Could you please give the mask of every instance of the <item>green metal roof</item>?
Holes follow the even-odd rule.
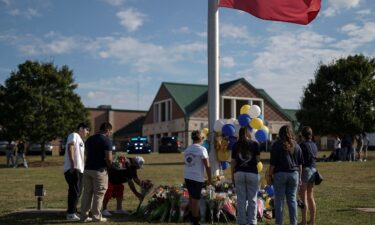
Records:
[[[187,116],[189,115],[201,106],[207,104],[208,98],[208,86],[206,85],[189,84],[183,83],[175,83],[163,82],[162,85],[164,85],[174,99],[183,111]],[[253,86],[244,78],[238,79],[220,84],[220,93],[224,92],[231,87],[239,82],[243,82],[251,88],[256,91],[258,95],[262,97],[278,110],[284,115],[291,121],[296,120],[295,115],[291,116],[283,109],[269,96],[265,90],[261,89],[257,89]]]
[[[298,110],[296,109],[283,109],[283,111],[287,114],[295,121],[297,121],[297,119],[296,114]]]

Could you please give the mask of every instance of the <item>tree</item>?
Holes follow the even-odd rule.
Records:
[[[362,132],[375,132],[375,58],[371,59],[361,55],[355,55],[342,58],[327,65],[321,65],[315,75],[315,80],[310,81],[304,91],[304,95],[300,104],[301,108],[297,113],[297,117],[301,125],[306,125],[311,126],[316,133],[321,135],[332,134],[356,134]]]
[[[74,82],[72,70],[65,66],[60,69],[56,67],[51,63],[44,63],[28,61],[18,66],[18,71],[11,72],[10,76],[0,88],[0,123],[2,126],[3,133],[6,137],[14,140],[23,139],[29,142],[36,143],[41,143],[42,153],[42,162],[45,158],[45,143],[66,135],[75,128],[79,122],[88,122],[88,112],[83,105],[79,96],[73,91],[78,87]]]

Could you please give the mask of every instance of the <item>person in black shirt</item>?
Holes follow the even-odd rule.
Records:
[[[17,145],[17,152],[14,168],[17,168],[18,167],[18,163],[19,159],[21,159],[23,164],[25,168],[28,168],[28,166],[27,162],[25,158],[25,144],[23,140],[20,140]]]
[[[130,189],[140,201],[144,196],[139,192],[137,190],[134,184],[135,182],[139,186],[141,186],[142,182],[138,177],[137,170],[142,168],[144,163],[143,157],[138,156],[134,158],[126,158],[126,168],[122,169],[118,169],[112,168],[109,169],[109,177],[108,188],[104,197],[103,204],[103,208],[102,215],[108,217],[113,215],[107,210],[108,201],[112,198],[116,198],[117,204],[117,210],[114,212],[117,214],[128,214],[128,212],[122,208],[123,195],[124,191],[124,187],[123,183],[127,183]]]
[[[316,169],[316,161],[318,150],[317,145],[312,141],[313,133],[311,128],[306,126],[302,130],[302,134],[304,141],[300,145],[303,155],[304,161],[302,171],[302,184],[300,190],[300,195],[303,202],[305,206],[302,210],[302,220],[301,225],[307,225],[307,210],[309,210],[310,214],[310,221],[308,224],[315,225],[316,210],[316,206],[314,198],[314,191],[313,186],[315,178],[314,173],[315,175]]]
[[[104,222],[108,220],[102,217],[101,210],[104,196],[108,186],[108,177],[107,168],[110,168],[112,164],[112,144],[109,138],[112,132],[112,125],[105,121],[100,127],[100,132],[88,138],[85,144],[87,154],[86,155],[85,167],[83,177],[83,192],[81,204],[81,221],[84,222],[95,221]],[[90,210],[93,218],[88,217]]]
[[[303,161],[302,151],[294,139],[292,130],[290,126],[284,124],[279,131],[279,139],[272,146],[270,158],[270,166],[267,180],[269,184],[273,182],[275,197],[275,212],[276,220],[275,224],[282,225],[283,223],[283,213],[284,199],[286,196],[289,212],[289,216],[290,224],[297,225],[297,192],[298,186],[301,182],[301,173]]]
[[[259,177],[257,168],[257,164],[260,160],[260,153],[259,146],[258,142],[252,141],[249,133],[247,128],[243,127],[239,129],[239,139],[234,145],[232,149],[232,158],[231,162],[232,176],[232,181],[236,188],[237,200],[237,224],[257,224],[257,193],[258,189]]]

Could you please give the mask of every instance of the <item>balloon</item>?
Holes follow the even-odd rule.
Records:
[[[266,198],[265,204],[265,208],[269,210],[271,209],[270,202],[271,198]]]
[[[256,135],[257,129],[255,129],[249,128],[249,130],[251,137],[252,140],[256,140],[255,133]]]
[[[226,170],[228,168],[229,164],[227,161],[221,161],[221,166],[222,170]]]
[[[263,166],[262,162],[258,162],[257,167],[258,173],[260,173],[262,171],[263,167]]]
[[[249,114],[251,118],[256,118],[260,115],[261,111],[260,107],[256,105],[252,105],[249,110]]]
[[[264,116],[265,115],[261,114],[256,118],[258,118],[262,120],[264,120]]]
[[[231,118],[227,120],[227,124],[233,124],[234,125],[236,123],[237,119],[233,118]]]
[[[257,141],[262,142],[266,141],[268,137],[268,133],[264,130],[259,130],[255,133],[255,137]]]
[[[269,132],[269,128],[267,126],[263,125],[260,129],[261,130],[265,130],[268,134]]]
[[[233,145],[235,144],[237,140],[236,137],[230,136],[229,139],[229,141],[227,149],[232,150]]]
[[[251,105],[246,104],[242,106],[240,110],[240,114],[249,114],[250,106]]]
[[[221,132],[222,130],[223,125],[224,127],[224,123],[223,121],[219,119],[220,120],[216,120],[214,124],[214,131],[217,132]]]
[[[240,116],[239,114],[238,121],[241,126],[245,126],[245,127],[249,125],[251,120],[250,116],[247,114],[241,114]]]
[[[207,128],[203,128],[202,130],[202,134],[206,135],[205,136],[206,138],[209,132],[209,129]]]
[[[252,128],[259,129],[263,126],[263,121],[261,119],[257,118],[253,118],[250,123],[250,125]]]
[[[274,194],[273,186],[268,185],[268,186],[265,187],[265,190],[270,198],[271,198],[275,195]]]
[[[223,135],[226,136],[234,136],[235,132],[235,128],[233,124],[226,124],[222,127],[222,131],[221,129]]]

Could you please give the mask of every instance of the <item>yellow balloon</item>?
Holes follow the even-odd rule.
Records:
[[[207,128],[204,128],[202,129],[202,133],[206,138],[209,132],[209,129]]]
[[[258,173],[260,173],[262,171],[263,167],[263,166],[262,162],[258,162],[257,167]]]
[[[250,105],[246,104],[242,106],[240,110],[240,114],[249,114]]]
[[[266,126],[264,125],[259,129],[264,130],[268,133],[269,133],[269,128]]]
[[[271,198],[267,197],[269,198],[266,198],[265,204],[265,208],[267,209],[271,209],[270,202]]]
[[[257,118],[253,118],[252,120],[251,118],[250,126],[255,129],[259,129],[258,130],[263,126],[263,121],[261,119]]]

